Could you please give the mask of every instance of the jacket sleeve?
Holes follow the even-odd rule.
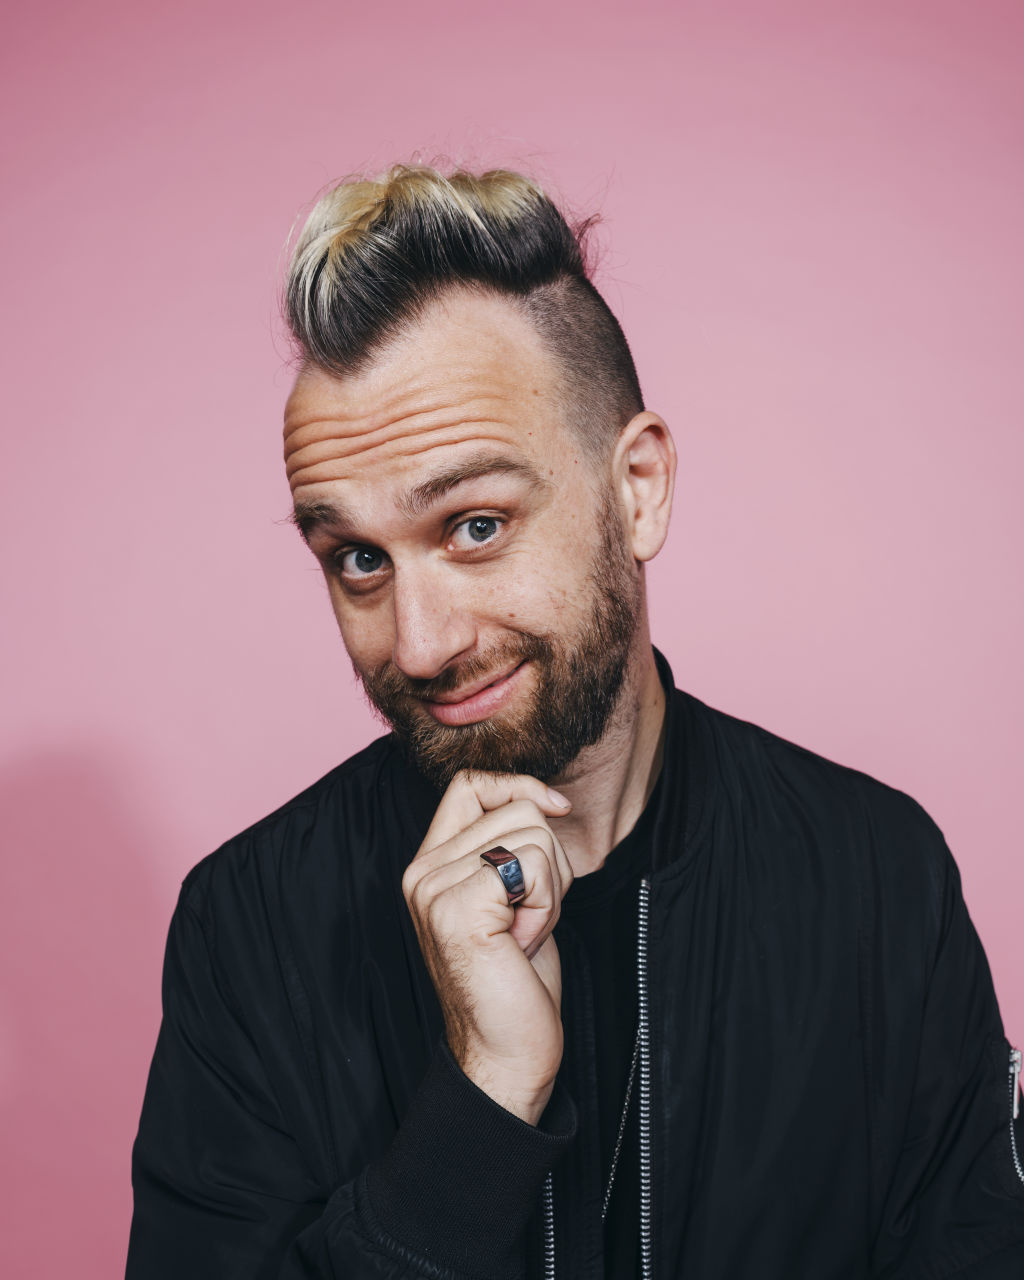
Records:
[[[893,852],[876,877],[866,999],[874,1013],[865,1050],[873,1114],[874,1184],[881,1211],[875,1245],[875,1275],[890,1280],[1020,1280],[1024,1275],[1024,1127],[1014,1123],[1010,1045],[1005,1037],[987,960],[962,895],[959,873],[939,830],[917,805],[900,852]]]
[[[522,1236],[547,1172],[575,1133],[575,1107],[559,1085],[536,1129],[504,1110],[467,1079],[442,1041],[391,1144],[380,1158],[337,1187],[324,1187],[309,1165],[274,1098],[253,1037],[239,1019],[212,962],[203,924],[182,895],[172,919],[164,964],[163,1017],[149,1077],[131,1166],[135,1201],[126,1280],[393,1280],[398,1277],[518,1277],[521,1273]]]

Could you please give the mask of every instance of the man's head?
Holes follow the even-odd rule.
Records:
[[[295,248],[285,294],[286,315],[302,361],[343,378],[361,372],[435,300],[459,286],[501,297],[531,323],[563,374],[558,391],[563,420],[578,431],[583,447],[596,456],[615,442],[620,427],[643,409],[640,387],[628,345],[617,320],[588,278],[586,243],[592,220],[571,228],[549,198],[525,176],[501,169],[476,175],[459,170],[445,177],[434,168],[397,166],[379,179],[342,182],[322,196],[311,212]]]
[[[346,648],[372,702],[441,786],[462,766],[560,777],[584,748],[601,739],[620,698],[631,660],[648,645],[641,565],[660,548],[667,520],[674,456],[664,423],[642,409],[632,361],[618,325],[586,277],[578,240],[545,196],[517,174],[441,175],[432,170],[397,169],[378,182],[344,184],[320,200],[299,240],[288,285],[287,310],[303,363],[285,414],[286,457],[298,525],[322,565]]]

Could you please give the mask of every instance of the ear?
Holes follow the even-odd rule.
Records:
[[[671,510],[677,459],[674,443],[666,423],[656,414],[645,411],[632,418],[620,435],[613,459],[614,483],[623,503],[631,549],[636,561],[651,561],[661,548],[666,538]]]

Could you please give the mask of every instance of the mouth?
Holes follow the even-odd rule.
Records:
[[[477,682],[440,699],[424,700],[424,705],[433,717],[442,724],[450,726],[460,726],[478,722],[487,718],[506,704],[514,695],[522,679],[527,663],[523,661],[507,671],[484,682]]]

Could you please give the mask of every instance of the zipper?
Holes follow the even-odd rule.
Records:
[[[641,1280],[651,1280],[653,1274],[651,1224],[651,1144],[650,1140],[651,1084],[649,1012],[648,1006],[647,963],[649,880],[643,879],[640,886],[637,950],[638,1012],[640,1056],[639,1100],[640,1194]]]
[[[637,951],[639,1081],[640,1211],[641,1251],[641,1280],[652,1280],[651,1195],[650,1086],[651,1077],[647,977],[647,960],[649,880],[643,879],[640,886],[638,916]],[[555,1280],[553,1184],[553,1176],[549,1171],[543,1189],[544,1280]]]
[[[639,1104],[641,1203],[641,1280],[652,1280],[650,1097],[650,1036],[648,1010],[647,969],[647,936],[649,893],[649,882],[645,878],[640,885],[637,945],[638,1010],[640,1059]],[[1009,1058],[1010,1122],[1010,1139],[1013,1164],[1020,1180],[1024,1184],[1024,1165],[1016,1143],[1015,1121],[1019,1118],[1022,1066],[1024,1055],[1020,1049],[1011,1048]],[[555,1280],[553,1192],[552,1175],[549,1171],[545,1182],[543,1196],[544,1240],[544,1280]]]
[[[1010,1129],[1011,1152],[1015,1169],[1022,1183],[1024,1183],[1024,1169],[1016,1141],[1015,1122],[1019,1116],[1022,1061],[1022,1050],[1011,1047],[1009,1062],[1009,1083],[1011,1108]]]
[[[553,1189],[553,1180],[552,1173],[548,1172],[543,1191],[543,1215],[544,1257],[543,1270],[544,1280],[555,1280],[554,1236]]]

